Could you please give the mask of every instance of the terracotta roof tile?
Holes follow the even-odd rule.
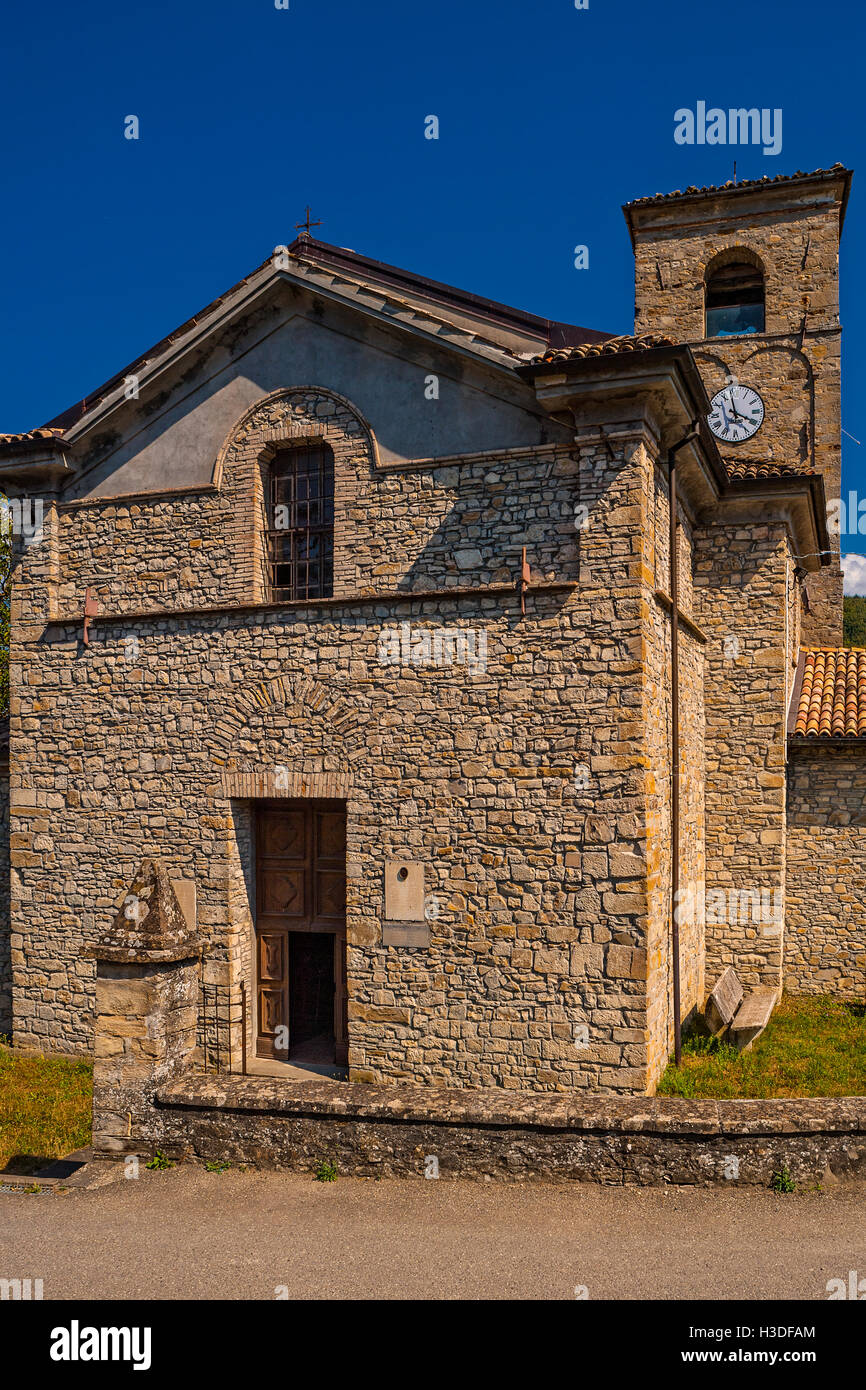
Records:
[[[799,468],[791,464],[748,460],[737,461],[725,460],[728,476],[731,481],[753,481],[768,478],[783,478],[815,476],[814,470]]]
[[[58,428],[41,427],[30,431],[14,434],[0,434],[0,448],[13,448],[17,446],[49,440],[55,440],[62,436],[64,431]]]
[[[826,178],[850,172],[841,163],[837,163],[829,169],[818,169],[809,172],[799,171],[793,173],[748,180],[728,181],[724,184],[697,187],[693,185],[681,190],[665,193],[659,193],[632,200],[624,206],[630,208],[693,196],[751,189],[805,179]]]
[[[652,348],[673,346],[677,345],[674,339],[661,334],[645,334],[636,336],[627,335],[555,349],[550,349],[530,360],[532,365],[556,363],[585,358],[648,350]]]
[[[797,736],[815,738],[866,737],[866,648],[826,648],[805,649],[801,652],[802,678],[794,729]]]

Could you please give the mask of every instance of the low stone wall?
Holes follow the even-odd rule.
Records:
[[[334,1162],[342,1175],[534,1180],[593,1181],[612,1184],[768,1185],[775,1172],[786,1166],[798,1184],[866,1176],[866,1098],[798,1100],[692,1101],[650,1097],[579,1099],[562,1096],[321,1082],[288,1082],[274,1079],[189,1073],[158,1090],[146,1131],[138,1130],[137,1142],[175,1157],[311,1172],[323,1158]]]

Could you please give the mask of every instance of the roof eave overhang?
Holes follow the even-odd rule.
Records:
[[[63,441],[47,446],[43,444],[38,448],[21,447],[14,450],[0,451],[0,491],[8,484],[20,489],[35,482],[45,483],[52,487],[74,475],[76,469],[70,465]]]
[[[827,525],[824,482],[820,475],[797,476],[728,483],[718,503],[716,520],[721,524],[757,523],[782,519],[787,522],[793,538],[797,563],[804,570],[814,572],[831,563],[833,557]]]
[[[693,493],[692,502],[703,507],[717,500],[727,486],[727,477],[717,444],[705,421],[711,407],[703,380],[690,350],[685,344],[579,357],[548,363],[531,363],[517,368],[517,374],[533,383],[539,403],[551,412],[569,408],[578,420],[591,400],[601,404],[622,399],[647,402],[654,421],[661,455],[696,424],[699,437],[678,455],[678,467],[685,489]]]
[[[818,187],[837,180],[841,184],[839,230],[841,236],[850,193],[853,171],[846,168],[837,168],[775,182],[771,179],[766,182],[747,180],[740,186],[719,186],[689,193],[685,192],[665,195],[657,199],[639,200],[621,205],[634,251],[636,242],[636,221],[644,214],[656,211],[662,213],[667,209],[725,197],[747,200],[748,195],[763,196],[777,192],[782,199],[787,191],[796,188],[807,189],[810,184]]]
[[[809,751],[824,751],[835,748],[866,754],[866,735],[808,735],[796,734],[788,734],[787,741],[788,752]]]

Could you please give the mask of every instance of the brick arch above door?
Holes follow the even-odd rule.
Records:
[[[208,741],[210,761],[219,772],[219,781],[210,789],[213,794],[246,797],[314,796],[323,798],[348,796],[354,784],[354,764],[364,756],[371,715],[345,693],[313,679],[284,674],[238,691],[231,707],[221,714]],[[284,764],[252,765],[250,758],[238,752],[252,718],[271,715],[278,729],[281,711],[312,726],[320,738],[325,737],[330,754],[340,761],[337,770],[308,766],[303,755],[294,755]]]

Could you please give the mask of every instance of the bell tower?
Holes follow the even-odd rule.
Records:
[[[841,494],[841,333],[838,285],[839,245],[852,174],[839,163],[830,169],[642,198],[624,206],[635,255],[635,333],[661,332],[690,345],[711,399],[722,391],[709,422],[733,477],[758,478],[781,467],[822,474],[828,501]],[[836,550],[830,566],[809,577],[802,639],[807,646],[842,644],[842,586],[838,536],[830,537]]]

